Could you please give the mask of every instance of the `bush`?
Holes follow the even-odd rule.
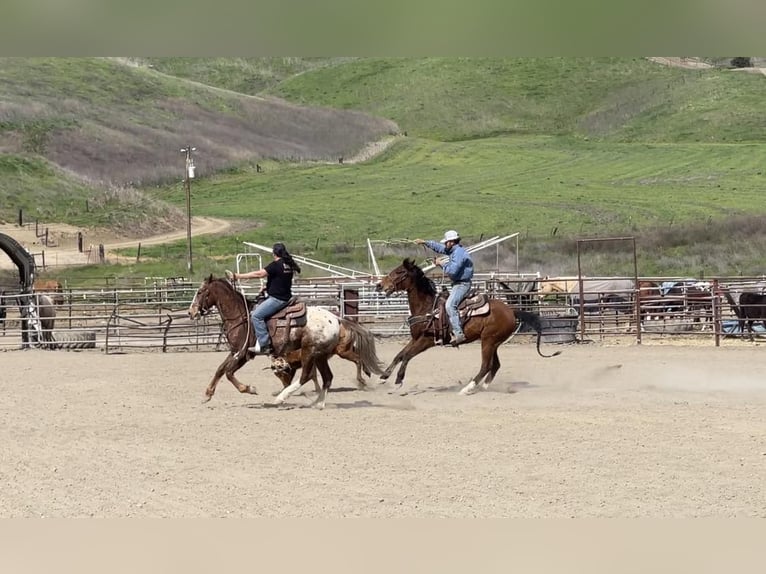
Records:
[[[750,57],[735,57],[731,59],[731,66],[735,68],[743,68],[752,67],[752,61]]]

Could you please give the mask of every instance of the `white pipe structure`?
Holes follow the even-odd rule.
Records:
[[[371,273],[356,270],[316,260],[293,254],[291,254],[294,260],[307,265],[326,271],[336,276],[354,279],[361,277],[371,278]],[[246,245],[271,253],[273,248],[249,242],[242,242]]]
[[[377,261],[373,251],[370,239],[367,239],[368,251],[369,255],[375,275],[375,276],[380,277],[381,273],[377,263]]]
[[[373,282],[382,275],[379,268],[372,249],[372,242],[368,237],[367,242],[369,255],[374,269],[374,275],[367,272],[339,266],[297,255],[292,255],[295,260],[299,262],[328,272],[336,276],[353,279],[364,278],[368,278]],[[466,249],[470,254],[492,246],[496,245],[514,237],[518,238],[519,232],[501,237],[497,235],[470,246]],[[244,244],[269,253],[272,253],[273,248],[250,242],[243,242]],[[422,268],[423,272],[429,271],[435,267],[433,263]]]

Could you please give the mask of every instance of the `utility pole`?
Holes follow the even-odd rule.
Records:
[[[179,150],[185,154],[185,179],[184,177],[186,196],[187,226],[187,268],[190,278],[193,271],[192,256],[191,223],[191,180],[195,177],[194,172],[195,168],[193,160],[191,156],[192,152],[197,150],[195,147],[188,146]]]

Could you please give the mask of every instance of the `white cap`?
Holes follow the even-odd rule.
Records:
[[[453,230],[449,230],[445,232],[444,238],[439,242],[444,243],[448,241],[455,241],[459,239],[460,237],[457,231]]]

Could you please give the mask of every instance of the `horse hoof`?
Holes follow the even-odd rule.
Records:
[[[256,388],[253,386],[248,386],[247,393],[254,395],[256,395],[258,394]]]
[[[470,395],[474,393],[476,388],[476,384],[475,381],[471,381],[470,383],[466,385],[463,389],[460,390],[459,394],[465,396]]]
[[[213,396],[207,396],[202,400],[202,404],[204,404],[210,401],[212,397]]]

